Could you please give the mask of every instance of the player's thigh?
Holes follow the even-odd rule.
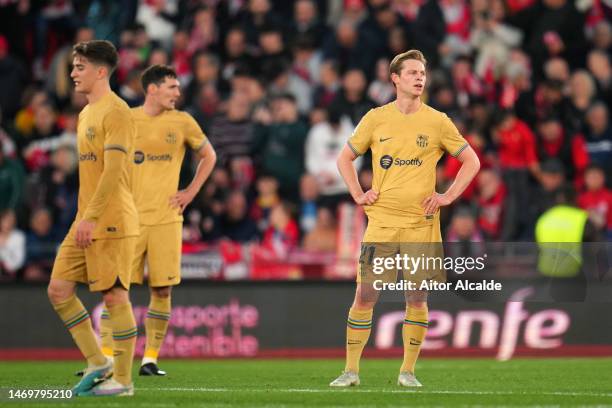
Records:
[[[85,254],[85,250],[78,248],[75,244],[71,244],[64,241],[60,246],[55,259],[51,275],[51,279],[63,280],[77,282],[87,283],[88,279],[87,272]]]
[[[131,274],[131,278],[130,276],[131,283],[142,284],[144,279],[145,260],[147,252],[149,231],[150,231],[150,226],[146,226],[140,225],[140,235],[136,238],[134,248],[134,254],[132,263]]]
[[[400,238],[399,229],[393,228],[380,227],[369,225],[365,232],[360,252],[357,281],[361,285],[365,284],[372,285],[375,281],[380,280],[384,282],[394,282],[397,278],[397,268],[394,267],[395,258],[399,250],[399,240]]]
[[[130,278],[133,261],[134,252],[137,236],[112,239],[96,240],[85,250],[88,275],[88,280],[90,291],[104,291],[113,287],[118,281],[125,289],[129,289],[131,280]]]
[[[403,275],[405,280],[409,280],[415,282],[418,287],[423,280],[435,280],[439,282],[446,282],[446,276],[444,268],[444,255],[439,222],[435,222],[430,224],[417,226],[409,228],[402,228],[400,235],[401,235],[400,253],[402,258],[406,257],[410,259],[409,268],[403,270]]]
[[[182,243],[182,223],[178,222],[154,226],[150,227],[147,250],[147,261],[149,285],[152,287],[158,287],[171,286],[179,284],[181,279],[180,272],[181,253]]]

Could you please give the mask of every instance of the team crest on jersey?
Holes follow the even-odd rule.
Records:
[[[92,143],[95,137],[95,128],[93,127],[88,127],[86,131],[86,135],[87,139]]]
[[[416,139],[416,143],[419,147],[423,148],[427,147],[428,143],[428,135],[418,134]]]
[[[177,139],[176,135],[173,133],[169,133],[166,137],[166,142],[169,144],[175,144]]]

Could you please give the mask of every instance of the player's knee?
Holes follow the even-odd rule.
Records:
[[[47,287],[47,294],[49,299],[52,304],[57,304],[62,302],[68,299],[74,294],[74,290],[68,287],[65,287],[52,280]]]
[[[157,287],[151,288],[152,295],[159,298],[166,298],[170,297],[171,293],[171,286],[167,286],[165,287]]]
[[[427,302],[425,301],[420,300],[418,301],[408,301],[407,303],[408,308],[423,309],[427,307]]]
[[[103,293],[103,299],[106,306],[108,308],[124,304],[129,302],[129,298],[128,291],[122,288],[115,287]]]

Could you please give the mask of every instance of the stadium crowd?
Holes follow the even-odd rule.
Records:
[[[46,0],[0,0],[0,271],[3,279],[46,280],[58,245],[76,214],[78,159],[75,144],[77,117],[86,100],[74,92],[71,79],[72,43],[96,38],[113,40],[120,52],[120,64],[113,78],[114,90],[133,107],[143,102],[139,73],[150,64],[172,64],[183,86],[180,108],[193,114],[218,153],[218,166],[185,215],[185,244],[258,241],[265,249],[335,252],[338,203],[352,202],[334,164],[336,157],[362,116],[370,109],[393,100],[395,91],[388,74],[388,62],[397,54],[413,47],[422,50],[428,60],[427,104],[448,114],[479,155],[483,169],[458,203],[442,211],[444,238],[451,241],[532,241],[535,220],[551,204],[556,190],[569,183],[577,190],[577,204],[588,211],[603,240],[612,240],[612,129],[609,116],[612,99],[612,7],[604,0],[251,0]],[[447,156],[440,161],[437,178],[440,189],[453,180],[461,164]],[[370,159],[367,155],[358,164],[360,181],[366,189],[372,178]],[[180,179],[189,181],[195,162],[187,158]]]

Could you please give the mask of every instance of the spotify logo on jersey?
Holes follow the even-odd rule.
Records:
[[[389,155],[383,155],[380,160],[380,165],[383,169],[387,170],[393,165],[400,167],[406,166],[410,166],[419,167],[423,164],[423,160],[416,158],[406,159],[394,158]]]
[[[143,152],[141,151],[135,151],[134,156],[134,163],[136,164],[140,164],[144,162],[145,156]]]
[[[393,157],[389,155],[385,155],[381,157],[380,162],[380,166],[385,170],[390,168],[393,162]]]

